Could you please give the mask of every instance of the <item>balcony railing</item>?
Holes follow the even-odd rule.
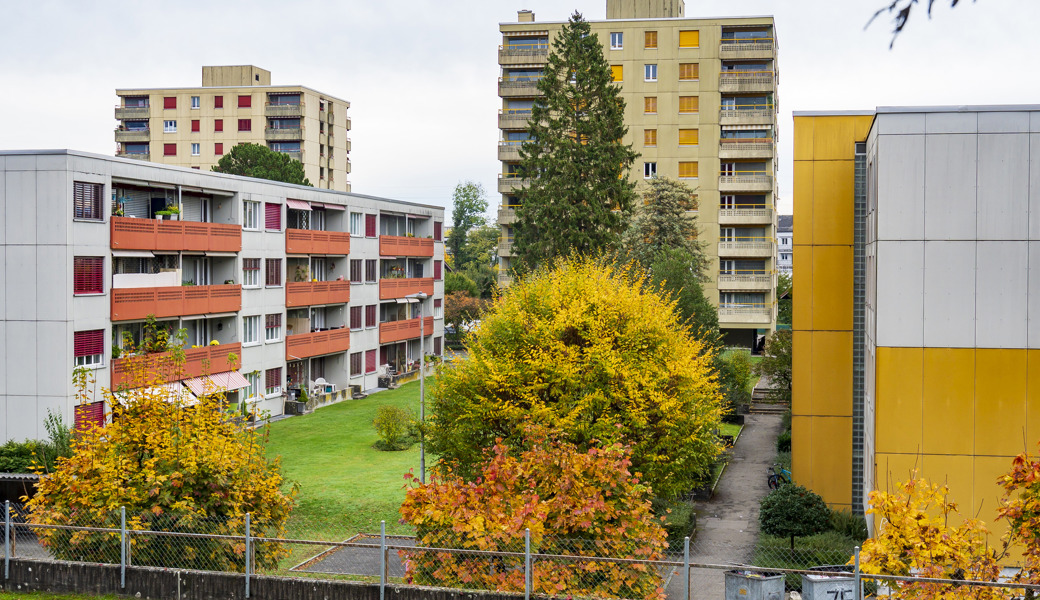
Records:
[[[301,102],[297,104],[277,104],[267,103],[265,106],[265,117],[303,117],[305,110],[305,103]]]
[[[128,119],[138,119],[149,118],[151,110],[149,106],[140,107],[134,106],[115,106],[115,119],[119,120]]]
[[[772,305],[768,304],[720,304],[718,314],[720,323],[769,323],[772,319]]]
[[[735,240],[721,240],[718,245],[718,250],[719,256],[741,257],[746,256],[756,256],[767,257],[772,255],[773,249],[773,241],[769,238],[739,238]]]
[[[286,360],[295,360],[347,351],[350,347],[350,331],[344,328],[334,330],[292,335],[285,337],[285,352]]]
[[[236,370],[240,369],[241,343],[233,343],[183,350],[184,360],[183,364],[174,361],[171,352],[159,353],[113,360],[111,385],[114,390],[122,388],[139,387],[176,381],[206,375]]]
[[[720,208],[719,213],[720,218],[723,217],[732,217],[736,218],[743,217],[763,217],[770,218],[772,215],[772,209],[763,207],[756,207],[754,208]]]
[[[265,138],[267,141],[302,140],[304,131],[302,127],[298,128],[279,128],[267,127],[265,130]]]
[[[719,46],[720,58],[754,58],[763,57],[763,55],[771,55],[775,50],[775,46],[773,38],[747,38],[745,39],[722,39]]]
[[[500,78],[498,88],[499,96],[503,97],[520,96],[534,96],[539,94],[537,89],[538,79],[526,79],[514,80],[506,78]]]
[[[350,253],[350,234],[346,232],[338,232],[314,230],[292,229],[286,229],[286,254],[307,254],[346,255]]]
[[[271,148],[273,150],[287,155],[291,158],[303,162],[304,158],[304,154],[303,150],[279,150]]]
[[[504,109],[499,111],[499,128],[504,129],[521,129],[526,128],[531,115],[531,109]]]
[[[737,286],[742,289],[749,286],[756,287],[768,287],[772,285],[773,276],[768,273],[720,273],[718,276],[718,286],[721,289],[727,286]]]
[[[720,175],[719,180],[720,191],[738,191],[742,190],[755,191],[757,190],[762,191],[771,189],[773,180],[771,174],[765,172],[753,171],[747,172],[738,172],[731,174],[724,174]]]
[[[499,193],[508,193],[514,189],[526,187],[530,185],[530,178],[522,178],[508,174],[499,174],[498,189]]]
[[[498,224],[503,225],[514,223],[516,220],[516,213],[515,208],[500,208],[498,211]]]
[[[548,44],[507,44],[499,47],[499,63],[504,65],[530,63],[542,63],[547,61],[548,53]]]
[[[511,256],[513,243],[512,238],[508,240],[500,240],[498,247],[498,256]]]
[[[411,294],[422,293],[432,296],[434,292],[434,282],[433,278],[414,278],[394,279],[380,279],[379,284],[379,296],[380,300],[388,300],[392,299],[403,298]]]
[[[412,339],[420,337],[420,322],[418,318],[404,320],[384,323],[379,324],[379,343],[381,344]],[[433,317],[425,317],[422,327],[426,336],[432,335],[434,331],[433,324]]]
[[[720,124],[734,124],[757,123],[771,124],[775,115],[775,108],[765,105],[723,105],[720,111]]]
[[[286,282],[286,307],[294,307],[333,304],[349,304],[351,287],[350,281],[326,281],[324,282]]]
[[[767,138],[759,138],[755,139],[720,139],[720,151],[730,150],[731,151],[753,151],[772,152],[774,145],[774,140]]]
[[[379,252],[381,256],[431,257],[434,255],[434,240],[429,238],[421,238],[398,236],[381,235],[379,238]]]
[[[129,142],[148,142],[150,139],[150,130],[148,129],[129,130],[123,129],[115,129],[115,141],[120,143]]]
[[[150,314],[160,318],[230,312],[239,312],[242,302],[241,285],[211,285],[168,287],[134,288],[120,288],[111,290],[111,321],[117,321],[147,318]]]
[[[737,92],[746,91],[767,90],[772,89],[775,81],[775,75],[773,71],[721,71],[720,76],[719,90],[724,92],[728,91]]]
[[[498,159],[505,161],[515,161],[520,159],[519,149],[523,142],[521,141],[508,141],[504,142],[499,142]]]
[[[242,229],[239,225],[183,221],[172,221],[113,216],[110,223],[111,237],[111,248],[129,250],[202,251],[237,252],[241,250]]]
[[[119,150],[115,153],[117,157],[128,158],[147,161],[150,160],[150,152],[128,152]]]

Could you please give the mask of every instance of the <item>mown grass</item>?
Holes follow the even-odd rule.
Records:
[[[109,595],[98,596],[94,595],[70,594],[53,594],[41,592],[0,592],[0,600],[117,600],[119,596]]]

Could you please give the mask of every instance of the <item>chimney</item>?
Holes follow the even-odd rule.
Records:
[[[518,22],[535,22],[535,15],[533,11],[528,9],[518,10]]]

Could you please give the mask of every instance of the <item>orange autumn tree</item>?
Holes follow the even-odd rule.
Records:
[[[1004,492],[997,518],[1008,521],[1009,532],[1005,539],[1005,545],[1021,550],[1022,556],[1021,569],[1014,578],[1021,583],[1040,584],[1040,460],[1024,453],[1017,456],[1013,461],[1010,471],[998,479],[998,484],[1003,488]]]
[[[583,450],[540,427],[527,426],[525,450],[516,455],[499,439],[478,469],[477,478],[467,481],[449,470],[433,475],[429,484],[420,486],[414,477],[401,509],[403,521],[416,527],[418,546],[523,553],[525,529],[530,529],[532,553],[660,560],[666,545],[664,529],[651,512],[650,489],[640,482],[638,473],[631,473],[630,449],[617,444]],[[536,559],[533,566],[533,592],[603,598],[663,599],[662,578],[653,566],[644,564],[567,560]],[[524,591],[524,558],[402,550],[407,578],[414,583],[506,592]]]

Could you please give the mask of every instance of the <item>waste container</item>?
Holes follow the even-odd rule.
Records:
[[[832,576],[809,574],[802,574],[802,600],[855,600],[855,579],[853,575],[843,576]]]
[[[785,591],[784,577],[783,573],[760,572],[739,570],[725,571],[725,600],[783,600]]]

